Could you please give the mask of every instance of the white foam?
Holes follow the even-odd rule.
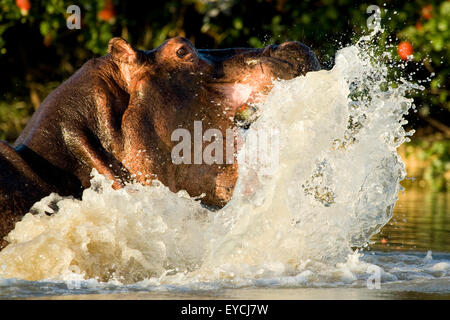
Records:
[[[41,212],[36,215],[27,214],[8,236],[9,245],[0,254],[0,277],[33,280],[51,279],[68,281],[76,287],[83,278],[120,283],[137,283],[152,285],[226,282],[238,287],[248,284],[302,285],[311,282],[351,283],[368,276],[367,271],[371,264],[363,261],[353,247],[362,247],[390,218],[405,171],[396,149],[409,135],[402,127],[404,115],[412,105],[412,100],[405,98],[405,93],[411,86],[405,81],[397,89],[380,90],[380,84],[385,81],[387,67],[380,63],[369,63],[368,53],[354,45],[338,51],[335,68],[312,73],[287,81],[278,81],[261,108],[261,115],[248,131],[247,137],[260,130],[278,129],[280,133],[279,167],[273,175],[268,175],[255,164],[241,164],[239,178],[232,201],[219,212],[209,212],[196,201],[180,193],[176,195],[163,186],[145,186],[131,184],[120,190],[112,190],[111,183],[94,171],[91,189],[84,190],[82,201],[51,194],[35,206]],[[58,206],[57,212],[50,216],[44,213],[50,204]],[[396,276],[381,270],[382,278],[396,281]]]

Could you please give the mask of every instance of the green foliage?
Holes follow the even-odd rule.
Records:
[[[30,1],[31,5],[29,12],[26,14],[22,13],[14,0],[0,0],[0,6],[1,10],[0,17],[0,52],[5,54],[6,43],[2,36],[5,31],[16,24],[23,24],[31,27],[38,27],[43,38],[47,40],[47,45],[51,41],[54,45],[58,45],[58,41],[66,36],[70,32],[66,27],[66,19],[70,15],[67,11],[68,6],[72,4],[66,1],[60,0]],[[97,54],[104,54],[109,40],[112,36],[110,22],[98,20],[98,13],[105,4],[105,0],[96,2],[84,0],[76,2],[84,14],[82,22],[83,26],[83,32],[79,35],[78,40],[85,48]]]
[[[100,14],[108,1],[103,0],[96,2],[84,0],[76,1],[82,12],[82,27],[79,31],[66,29],[67,7],[72,3],[62,0],[51,0],[31,1],[31,8],[28,14],[24,15],[13,0],[0,0],[0,54],[8,52],[8,45],[2,35],[9,29],[19,24],[39,29],[44,45],[58,47],[60,59],[64,60],[66,55],[75,54],[64,48],[68,38],[73,38],[71,44],[77,44],[76,53],[81,60],[93,55],[103,55],[106,51],[108,40],[113,36],[122,36],[139,47],[146,49],[158,46],[166,39],[177,35],[186,36],[192,40],[211,47],[248,46],[260,47],[271,43],[278,43],[289,40],[299,40],[311,46],[317,53],[325,65],[331,65],[337,48],[353,41],[368,31],[366,25],[369,14],[366,13],[367,3],[356,3],[350,0],[321,0],[317,1],[273,0],[244,1],[230,0],[190,0],[157,2],[146,4],[113,0],[114,18],[106,21],[101,19]],[[422,30],[417,30],[415,23],[420,17],[420,10],[428,3],[420,0],[387,6],[384,1],[372,1],[381,7],[383,17],[382,26],[388,31],[379,38],[380,51],[386,51],[389,40],[397,35],[412,42],[416,51],[414,57],[418,61],[425,61],[430,68],[436,71],[431,87],[432,94],[440,96],[433,103],[448,106],[448,92],[443,87],[448,78],[448,68],[441,68],[449,63],[449,1],[430,3],[433,8],[432,18],[424,21]]]
[[[13,141],[20,133],[26,124],[29,119],[30,115],[32,111],[25,101],[19,101],[11,103],[0,102],[0,140]]]
[[[450,111],[449,87],[450,71],[449,65],[450,59],[450,1],[444,1],[439,4],[428,4],[430,10],[431,18],[428,19],[423,17],[418,18],[416,24],[408,26],[399,33],[399,37],[412,43],[415,49],[414,60],[418,62],[423,62],[428,70],[434,75],[426,92],[427,98],[427,104],[436,107],[440,106]],[[425,113],[430,109],[426,108]],[[426,9],[426,7],[422,7],[422,10]]]
[[[419,144],[419,159],[429,162],[429,165],[425,168],[424,177],[429,183],[433,191],[442,191],[449,190],[450,186],[450,177],[446,177],[446,173],[450,172],[450,140],[441,140],[432,142],[424,141]]]

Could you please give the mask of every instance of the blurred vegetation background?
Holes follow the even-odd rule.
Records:
[[[334,55],[339,48],[355,42],[361,35],[368,34],[366,22],[370,14],[365,12],[369,5],[378,5],[381,9],[381,25],[386,31],[376,40],[381,52],[391,51],[394,58],[406,65],[405,71],[416,81],[424,86],[424,91],[413,93],[418,111],[409,115],[409,125],[417,131],[411,142],[401,147],[400,152],[407,165],[408,176],[418,178],[421,185],[440,191],[450,189],[450,101],[449,97],[450,55],[450,1],[415,0],[411,1],[383,1],[357,2],[349,0],[312,0],[308,1],[284,0],[195,0],[138,2],[115,0],[92,1],[36,0],[0,0],[0,139],[13,142],[21,131],[31,115],[45,97],[90,58],[106,54],[108,40],[114,36],[121,36],[140,49],[152,49],[174,35],[187,37],[199,48],[258,47],[290,40],[298,40],[310,46],[316,53],[324,68],[332,68],[334,61]],[[66,12],[69,5],[78,5],[81,10],[81,28],[70,30],[65,23],[70,14]]]

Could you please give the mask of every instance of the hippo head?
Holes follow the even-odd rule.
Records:
[[[222,207],[230,200],[237,178],[237,164],[226,162],[205,163],[194,141],[200,132],[200,142],[203,151],[213,140],[226,140],[227,130],[235,128],[234,118],[238,109],[242,106],[251,103],[260,102],[271,88],[273,79],[290,79],[314,70],[319,70],[320,66],[312,50],[299,42],[287,42],[280,45],[271,45],[261,49],[238,48],[213,50],[196,49],[190,41],[184,38],[171,38],[152,51],[136,50],[121,38],[113,38],[109,44],[109,54],[118,67],[124,87],[130,96],[129,104],[122,118],[121,128],[122,132],[121,149],[116,151],[116,156],[135,179],[144,184],[149,184],[153,179],[157,179],[174,191],[185,190],[192,196],[199,196],[203,194],[202,202],[208,205]],[[183,140],[176,134],[177,130],[188,134],[183,139],[190,139],[182,153],[182,162],[173,160],[173,149]],[[228,141],[219,141],[225,156]],[[214,130],[212,136],[201,138],[210,129]]]

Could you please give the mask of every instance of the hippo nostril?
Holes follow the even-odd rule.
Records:
[[[303,75],[310,71],[315,71],[320,70],[320,64],[317,59],[313,51],[307,46],[297,41],[289,41],[281,44],[277,47],[276,51],[273,52],[271,56],[291,63],[298,72],[298,73]]]
[[[271,44],[273,45],[270,45],[265,48],[264,49],[262,53],[263,57],[264,56],[270,57],[277,48],[279,46]]]

